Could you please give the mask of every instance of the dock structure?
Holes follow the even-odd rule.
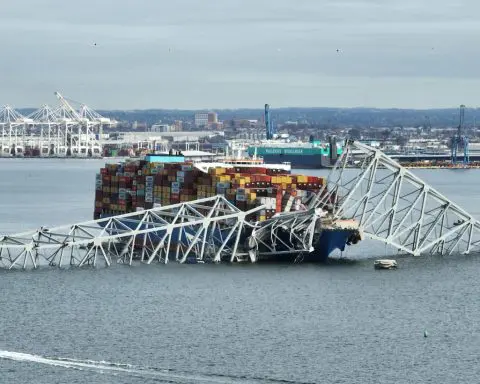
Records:
[[[379,150],[354,141],[349,141],[344,152],[327,179],[327,193],[312,202],[312,207],[323,207],[330,205],[335,218],[344,217],[358,221],[365,237],[386,243],[402,253],[418,256],[429,253],[434,254],[449,255],[453,253],[462,253],[466,254],[480,251],[480,222],[472,215]]]
[[[313,245],[321,230],[322,219],[326,213],[332,222],[354,222],[365,237],[386,243],[402,253],[417,256],[428,253],[435,254],[470,253],[480,250],[480,222],[471,215],[380,151],[357,142],[348,141],[344,152],[331,172],[323,189],[314,196],[304,211],[278,213],[269,220],[260,222],[250,221],[250,215],[266,207],[260,206],[245,212],[234,206],[222,195],[70,225],[51,228],[43,227],[34,231],[0,237],[0,267],[12,269],[28,269],[45,265],[63,267],[120,263],[131,264],[136,260],[149,264],[153,262],[167,263],[171,261],[180,263],[237,262],[255,262],[261,258],[286,253],[301,256],[315,251]]]

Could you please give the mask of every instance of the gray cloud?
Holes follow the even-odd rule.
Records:
[[[55,0],[5,0],[0,11],[1,76],[0,103],[10,103],[17,106],[37,106],[46,102],[54,102],[53,91],[58,90],[74,99],[81,100],[97,108],[188,108],[260,107],[266,102],[276,106],[334,106],[431,107],[455,106],[461,103],[476,106],[480,101],[476,91],[480,82],[477,47],[480,25],[477,21],[480,3],[472,0],[445,1],[411,0],[224,0],[220,2],[193,0],[85,0],[79,3]]]

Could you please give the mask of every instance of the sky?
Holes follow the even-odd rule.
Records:
[[[169,108],[188,109],[261,108],[267,103],[274,107],[339,107],[432,108],[455,107],[462,103],[474,108],[480,104],[480,21],[480,2],[476,0],[152,0],[2,0],[0,11],[0,105],[9,104],[18,107],[39,107],[43,104],[56,104],[55,91],[97,109],[126,109]]]

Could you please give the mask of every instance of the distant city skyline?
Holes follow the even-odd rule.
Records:
[[[225,0],[215,3],[197,0],[156,1],[146,0],[126,1],[83,0],[81,4],[57,0],[23,1],[4,0],[0,17],[0,41],[2,45],[0,105],[9,104],[19,109],[57,103],[53,91],[101,110],[124,109],[173,109],[210,110],[230,108],[261,108],[268,102],[273,108],[302,107],[453,108],[462,103],[470,107],[480,106],[480,74],[477,68],[480,54],[476,50],[480,26],[477,20],[480,4],[472,0],[459,0],[454,3],[444,0],[355,0]]]

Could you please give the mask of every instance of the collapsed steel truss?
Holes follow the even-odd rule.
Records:
[[[258,258],[283,252],[308,252],[311,247],[314,227],[311,223],[317,216],[314,210],[297,215],[281,215],[266,222],[256,223],[250,220],[252,214],[266,207],[260,206],[246,212],[241,211],[229,202],[222,195],[218,196],[91,221],[73,225],[50,228],[41,228],[35,231],[0,237],[0,266],[4,268],[34,268],[44,265],[63,267],[118,263],[132,264],[133,260],[139,260],[148,264],[154,261],[166,263],[172,260],[180,263],[193,262],[249,261],[254,263]],[[290,241],[280,234],[282,228],[290,233]]]
[[[315,207],[322,207],[333,212],[335,218],[347,218],[357,220],[365,236],[383,242],[396,248],[401,252],[416,256],[427,253],[450,254],[455,252],[466,253],[477,251],[480,245],[480,222],[446,197],[380,151],[354,141],[349,141],[343,154],[330,174],[326,185],[327,193],[322,197],[318,196],[311,204]]]
[[[301,255],[314,251],[315,236],[321,233],[321,218],[328,211],[330,221],[337,219],[354,219],[365,236],[383,242],[396,248],[401,252],[417,256],[426,253],[450,254],[454,252],[467,253],[477,251],[480,245],[480,224],[478,220],[380,151],[351,140],[329,177],[325,189],[312,199],[307,210],[300,212],[281,213],[266,221],[254,222],[251,215],[265,207],[261,206],[246,212],[241,211],[220,195],[213,197],[55,228],[41,228],[35,231],[0,237],[0,268],[35,268],[42,265],[59,266],[77,266],[118,263],[132,264],[134,259],[147,263],[176,261],[180,263],[193,262],[252,261],[284,253]]]

